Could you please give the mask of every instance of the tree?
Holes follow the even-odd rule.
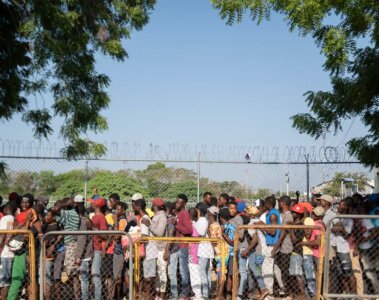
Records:
[[[353,187],[353,185],[357,185],[359,191],[365,191],[365,186],[366,186],[368,182],[368,178],[364,175],[360,173],[349,173],[337,172],[331,181],[324,184],[322,191],[324,194],[328,194],[334,196],[341,197],[341,182],[345,179],[352,179],[355,181],[351,182],[349,181],[344,183],[344,189],[351,190]]]
[[[229,25],[241,21],[245,12],[250,12],[251,18],[259,23],[265,19],[269,19],[271,11],[284,15],[290,30],[298,29],[301,35],[311,35],[326,58],[324,65],[325,70],[329,71],[332,87],[331,91],[309,91],[305,94],[310,113],[298,114],[292,117],[294,127],[298,129],[300,133],[306,133],[317,139],[330,132],[335,134],[342,130],[342,121],[352,119],[359,118],[368,130],[367,135],[351,139],[347,144],[350,154],[354,155],[366,166],[379,166],[379,30],[379,2],[375,0],[337,1],[299,0],[211,0],[214,7],[220,11],[220,15]]]
[[[110,83],[107,76],[96,71],[95,64],[95,53],[101,53],[119,61],[126,58],[127,54],[121,43],[123,39],[130,37],[131,30],[140,30],[149,21],[149,13],[153,8],[156,0],[114,0],[82,1],[78,0],[44,1],[13,1],[0,1],[0,120],[10,120],[17,114],[22,114],[22,120],[33,127],[34,137],[45,138],[52,134],[51,119],[59,116],[63,121],[59,131],[67,146],[62,151],[67,158],[89,155],[99,156],[105,153],[105,147],[84,137],[87,131],[99,132],[107,128],[107,121],[100,112],[109,105],[110,100],[105,90]],[[51,95],[52,99],[50,108],[42,95]],[[34,107],[35,99],[37,103]]]

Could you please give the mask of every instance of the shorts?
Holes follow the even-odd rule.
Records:
[[[73,242],[65,244],[65,252],[66,254],[64,260],[64,265],[67,275],[71,275],[74,274],[77,268],[76,267],[75,260],[76,244],[77,246],[76,242]]]
[[[113,278],[113,254],[105,254],[105,255],[103,258],[101,268],[101,276],[104,278]]]
[[[143,263],[143,277],[145,278],[149,278],[156,277],[156,269],[157,265],[156,263],[156,259],[154,258],[155,259],[144,260]]]
[[[335,266],[336,271],[338,275],[346,276],[350,276],[354,274],[352,266],[351,258],[349,253],[340,253],[336,252],[336,256],[333,261],[333,265]]]
[[[9,287],[11,282],[12,276],[12,270],[13,258],[3,258],[2,256],[1,260],[0,273],[0,287]]]
[[[303,259],[302,255],[293,253],[292,254],[290,258],[290,263],[289,272],[291,276],[302,276],[303,274]]]

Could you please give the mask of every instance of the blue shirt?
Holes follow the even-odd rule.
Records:
[[[280,230],[276,230],[275,235],[266,234],[266,242],[267,246],[271,246],[276,244],[278,242],[280,234]],[[281,224],[280,219],[280,213],[277,209],[273,208],[267,213],[266,218],[266,224],[269,225],[271,224],[270,219],[271,215],[275,214],[277,217],[278,222],[277,225],[279,225]]]
[[[236,227],[232,224],[228,222],[225,226],[225,233],[228,237],[230,240],[234,241],[234,237],[236,229]],[[229,245],[229,256],[234,256],[234,246]]]

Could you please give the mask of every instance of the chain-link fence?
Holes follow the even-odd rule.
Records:
[[[0,157],[0,161],[5,162],[7,166],[6,173],[8,179],[0,181],[0,194],[6,199],[8,194],[15,191],[20,194],[30,192],[36,195],[48,195],[51,204],[58,200],[71,195],[80,194],[91,197],[95,188],[99,194],[107,198],[112,193],[118,193],[125,201],[129,201],[132,195],[137,192],[143,194],[147,200],[158,196],[169,201],[174,201],[178,193],[185,193],[189,199],[189,206],[199,201],[202,197],[204,192],[211,192],[215,198],[222,193],[227,193],[237,198],[248,199],[257,199],[273,194],[281,195],[287,194],[295,198],[295,192],[299,190],[301,199],[309,197],[308,192],[330,194],[342,198],[357,192],[364,194],[371,194],[374,186],[372,171],[355,162],[268,163],[259,163],[215,161],[194,161],[116,160],[105,159],[68,161],[60,158],[12,157]]]
[[[329,218],[327,228],[326,261],[324,269],[324,285],[323,294],[325,299],[379,299],[379,216],[375,215],[333,215]]]
[[[325,234],[322,226],[318,225],[307,226],[301,225],[248,225],[237,227],[234,239],[233,275],[233,299],[321,299],[322,274]]]
[[[134,295],[134,299],[179,299],[179,297],[187,299],[223,299],[223,292],[225,280],[226,266],[228,262],[227,246],[222,239],[188,237],[176,238],[164,237],[160,238],[156,237],[143,237],[137,241],[134,248],[135,252]]]
[[[30,231],[24,230],[0,230],[1,249],[0,280],[0,287],[2,299],[16,300],[22,299],[37,300],[37,291],[36,258],[35,252],[36,252],[34,235]],[[9,220],[10,225],[12,226],[13,221]],[[6,216],[2,218],[6,219]]]
[[[84,300],[93,299],[97,300],[108,299],[110,300],[127,298],[132,300],[133,272],[133,260],[132,241],[130,237],[127,233],[119,231],[98,231],[50,231],[43,236],[40,257],[40,299],[49,299],[67,300],[71,299],[80,300]]]

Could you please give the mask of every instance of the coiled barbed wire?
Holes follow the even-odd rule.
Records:
[[[272,163],[297,163],[316,162],[323,163],[356,162],[355,158],[350,156],[346,148],[342,146],[338,147],[324,146],[319,147],[313,146],[308,147],[302,146],[288,146],[284,147],[272,146],[254,146],[232,145],[228,146],[215,144],[211,145],[204,144],[200,145],[193,145],[186,143],[171,143],[165,146],[154,144],[143,144],[135,142],[109,142],[105,141],[103,144],[107,147],[107,154],[101,159],[138,160],[179,161],[197,161],[222,162]],[[0,157],[25,157],[36,158],[40,157],[51,158],[63,158],[58,145],[54,142],[25,141],[19,140],[0,139]]]

